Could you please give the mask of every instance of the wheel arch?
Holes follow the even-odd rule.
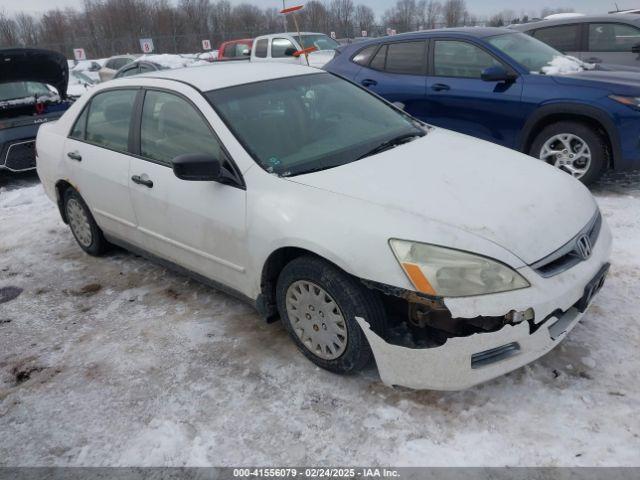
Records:
[[[306,247],[292,246],[283,246],[278,248],[269,254],[263,265],[260,277],[260,293],[256,301],[256,305],[259,312],[268,322],[275,321],[278,317],[276,298],[276,286],[277,280],[281,272],[286,265],[293,260],[302,256],[311,256],[322,260],[330,264],[349,275],[348,271],[335,261]]]
[[[578,121],[591,125],[602,133],[608,145],[609,151],[609,167],[614,168],[616,160],[621,158],[621,147],[618,132],[611,118],[603,111],[597,108],[583,105],[568,103],[558,103],[550,105],[543,106],[531,115],[522,130],[519,143],[521,151],[528,154],[538,133],[547,126],[560,121]]]
[[[66,191],[70,188],[75,189],[71,183],[66,180],[62,179],[57,181],[55,185],[56,201],[61,217],[65,224],[68,224],[68,218],[67,218],[64,206],[64,196]]]

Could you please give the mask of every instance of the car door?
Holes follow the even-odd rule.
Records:
[[[581,59],[584,53],[584,48],[582,40],[582,25],[578,23],[569,24],[546,27],[530,32],[533,37],[549,45],[564,54],[573,56]]]
[[[619,23],[605,22],[600,23],[590,23],[587,30],[588,39],[587,46],[588,50],[583,57],[583,60],[590,63],[602,63],[614,65],[620,65],[640,67],[640,51],[633,51],[634,47],[640,46],[640,29],[632,25]]]
[[[491,53],[477,45],[464,40],[456,39],[437,38],[432,41],[430,52],[430,66],[427,87],[429,106],[429,114],[427,120],[432,124],[467,134],[513,148],[519,131],[522,126],[524,115],[520,107],[523,85],[522,76],[508,82],[483,81],[480,76],[485,69],[495,66],[501,66],[510,71],[514,71],[491,54]]]
[[[65,160],[74,166],[68,169],[71,183],[75,186],[88,205],[96,220],[105,233],[111,234],[123,239],[129,239],[136,234],[136,220],[129,193],[129,151],[130,130],[135,100],[140,89],[120,88],[98,93],[89,101],[76,121],[65,143]]]
[[[240,291],[246,266],[245,235],[245,189],[216,182],[186,181],[178,179],[172,171],[172,160],[178,156],[188,154],[204,154],[215,157],[231,168],[231,160],[204,116],[192,100],[181,94],[163,90],[147,89],[140,104],[140,128],[135,147],[136,157],[131,160],[130,179],[131,198],[138,221],[138,228],[146,249],[164,259]]]
[[[409,113],[425,121],[428,117],[428,103],[426,93],[426,74],[427,42],[423,40],[395,42],[381,45],[373,55],[369,48],[362,51],[351,60],[355,63],[359,63],[369,56],[371,56],[356,76],[356,82],[371,90],[391,102],[397,103]]]

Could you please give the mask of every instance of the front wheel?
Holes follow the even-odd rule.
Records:
[[[607,143],[600,133],[590,126],[579,122],[563,121],[545,127],[534,140],[529,154],[571,175],[585,184],[589,185],[599,178],[607,166]]]
[[[293,260],[285,266],[278,279],[276,290],[278,309],[286,329],[300,351],[313,362],[320,367],[335,373],[345,374],[357,372],[366,366],[372,358],[371,349],[362,330],[355,319],[356,315],[366,320],[374,331],[380,331],[384,325],[384,309],[380,300],[376,295],[353,278],[332,265],[318,258],[304,256]]]

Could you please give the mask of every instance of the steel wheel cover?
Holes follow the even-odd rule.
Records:
[[[74,234],[81,245],[88,248],[92,243],[92,233],[89,219],[83,207],[75,198],[72,198],[67,201],[66,211],[69,224]]]
[[[553,136],[546,141],[542,147],[539,158],[549,164],[566,172],[578,179],[584,176],[591,166],[591,152],[587,143],[575,134],[564,133]]]
[[[325,360],[335,360],[343,354],[347,347],[348,335],[346,322],[340,309],[332,297],[322,288],[311,281],[299,280],[289,286],[286,293],[286,309],[290,324],[297,336],[305,347],[316,356]]]

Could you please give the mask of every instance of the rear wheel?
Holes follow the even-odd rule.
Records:
[[[94,219],[89,209],[77,191],[69,187],[64,194],[64,207],[67,220],[73,235],[79,245],[83,250],[91,255],[97,256],[103,253],[107,250],[109,245],[100,229]]]
[[[600,177],[607,165],[607,149],[606,142],[600,133],[590,126],[579,122],[563,121],[545,127],[535,139],[531,147],[530,155],[543,161],[571,175],[587,185],[592,183]]]
[[[384,309],[378,297],[352,277],[319,258],[305,256],[295,259],[285,266],[278,279],[276,292],[279,312],[285,327],[298,348],[304,355],[317,365],[335,373],[345,374],[357,372],[367,365],[372,358],[371,349],[362,330],[355,319],[356,316],[365,319],[376,332],[384,327]]]

